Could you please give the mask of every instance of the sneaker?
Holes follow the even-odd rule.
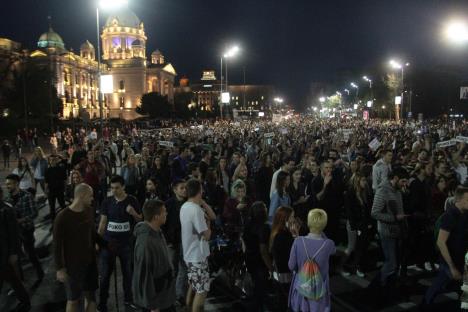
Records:
[[[7,296],[11,296],[15,295],[15,291],[13,289],[9,289],[7,293]]]
[[[424,265],[424,269],[429,272],[432,272],[433,270],[430,262],[425,262]]]
[[[365,278],[366,274],[365,276],[365,273],[359,270],[357,270],[356,273],[357,276],[361,278]]]
[[[345,270],[342,270],[340,273],[341,276],[344,277],[348,277],[352,274],[351,273]]]
[[[423,269],[419,267],[419,266],[415,264],[415,265],[408,266],[408,269],[410,269],[420,272],[424,271],[423,270]]]
[[[434,270],[437,270],[438,272],[440,265],[436,263],[434,265]]]
[[[130,301],[125,301],[124,304],[126,307],[130,307],[130,308],[135,310],[139,308],[132,302]]]

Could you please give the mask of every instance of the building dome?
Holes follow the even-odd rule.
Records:
[[[85,41],[80,47],[80,50],[93,50],[95,49],[93,45],[87,40],[86,39],[86,43]]]
[[[58,48],[65,49],[65,46],[63,41],[60,35],[53,31],[54,30],[50,27],[48,31],[49,32],[44,33],[40,36],[37,44],[39,48]]]
[[[110,15],[108,18],[106,22],[105,27],[110,27],[116,25],[124,27],[137,28],[139,28],[141,23],[140,19],[131,10],[127,8],[123,9],[119,9],[116,13]]]

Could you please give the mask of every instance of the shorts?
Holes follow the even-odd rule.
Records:
[[[98,288],[98,273],[96,264],[93,264],[77,269],[72,272],[68,272],[68,277],[64,284],[66,293],[67,301],[75,301],[79,300],[82,296],[84,292],[89,292],[90,298],[91,301],[95,301],[95,292]]]
[[[206,261],[193,263],[189,262],[186,263],[187,265],[188,280],[192,288],[198,293],[205,293],[209,292],[210,288],[210,278],[208,264],[208,260],[204,260]]]

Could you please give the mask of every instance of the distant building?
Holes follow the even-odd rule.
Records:
[[[221,88],[220,82],[217,78],[214,70],[204,70],[199,81],[191,84],[186,77],[182,78],[179,82],[179,87],[176,88],[176,92],[192,92],[194,96],[194,104],[202,110],[213,111],[219,108]],[[251,110],[268,111],[273,102],[274,94],[274,90],[273,86],[265,85],[228,85],[230,96],[230,109],[245,110]]]
[[[102,64],[101,71],[102,75],[112,75],[113,85],[113,92],[104,96],[104,117],[133,119],[139,115],[134,110],[139,106],[143,93],[156,92],[168,97],[169,102],[173,103],[176,71],[159,50],[154,51],[147,61],[146,48],[147,38],[145,32],[144,25],[130,9],[124,8],[109,16],[101,32],[102,58]],[[79,53],[74,53],[72,49],[66,49],[64,42],[59,34],[50,27],[48,31],[41,35],[37,43],[37,49],[30,53],[29,57],[39,64],[50,67],[55,77],[55,84],[59,98],[63,101],[63,110],[61,117],[66,119],[80,116],[99,117],[98,92],[97,84],[98,74],[98,66],[95,47],[87,40],[81,45]],[[0,38],[0,60],[3,46],[12,51],[19,47],[10,40]]]

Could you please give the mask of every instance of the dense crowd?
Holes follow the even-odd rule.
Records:
[[[7,176],[0,211],[0,279],[10,283],[19,301],[18,311],[27,311],[30,305],[18,259],[23,249],[36,271],[38,284],[45,275],[34,248],[34,234],[40,188],[47,199],[53,226],[53,250],[58,281],[64,283],[67,296],[67,311],[79,311],[80,298],[85,298],[87,311],[108,311],[110,281],[118,257],[121,266],[125,305],[149,311],[175,311],[175,306],[185,306],[188,311],[202,311],[212,280],[224,271],[248,298],[246,306],[247,311],[263,311],[269,293],[275,293],[277,311],[331,311],[329,274],[356,275],[362,279],[383,258],[379,271],[367,289],[376,297],[387,294],[407,277],[408,268],[432,272],[436,274],[421,303],[421,309],[429,309],[437,296],[453,281],[464,284],[459,290],[462,309],[467,309],[468,217],[468,128],[465,124],[439,121],[396,123],[388,121],[320,120],[307,117],[293,117],[282,122],[250,121],[233,122],[223,121],[194,123],[179,125],[168,123],[166,128],[104,128],[101,134],[94,129],[56,131],[48,139],[49,156],[41,149],[36,131],[18,134],[12,144],[5,140],[1,147]],[[372,243],[381,249],[381,256],[370,260],[367,252]],[[30,159],[23,157],[23,146],[31,146],[35,151]],[[10,167],[10,156],[18,159],[16,168]],[[229,272],[233,266],[237,273]]]

